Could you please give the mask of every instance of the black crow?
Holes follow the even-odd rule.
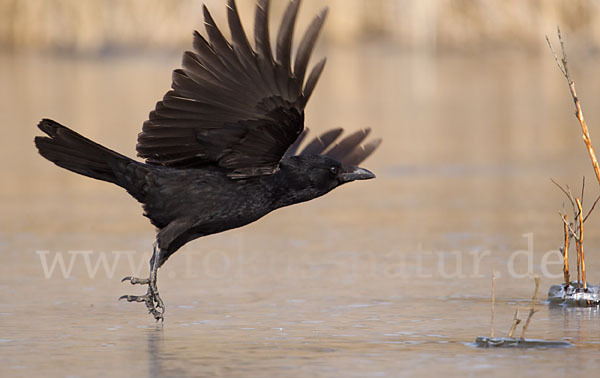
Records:
[[[119,185],[143,205],[145,215],[158,230],[148,278],[124,277],[132,284],[148,285],[147,293],[141,296],[129,295],[120,298],[133,302],[144,302],[156,320],[162,320],[165,308],[157,288],[157,271],[174,252],[191,240],[246,225],[279,208],[316,198],[347,182],[374,178],[375,174],[356,166],[379,146],[380,139],[363,144],[369,132],[367,128],[339,140],[342,128],[331,130],[315,138],[303,148],[298,149],[307,132],[304,126],[304,108],[324,67],[325,59],[321,60],[304,80],[308,61],[327,13],[326,7],[312,22],[298,46],[292,66],[292,36],[300,0],[291,1],[285,12],[277,37],[274,57],[271,50],[268,24],[269,0],[259,0],[256,8],[254,44],[252,48],[242,27],[234,0],[229,0],[227,13],[231,42],[224,37],[205,6],[204,11],[207,40],[198,32],[194,32],[193,51],[184,52],[182,67],[172,73],[172,88],[155,106],[138,137],[137,152],[146,162],[138,162],[100,145],[49,119],[43,119],[38,126],[47,136],[34,138],[40,155],[63,168],[90,177]]]

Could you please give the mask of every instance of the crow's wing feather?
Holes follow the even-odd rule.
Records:
[[[295,144],[291,146],[286,155],[314,155],[319,154],[331,157],[339,161],[346,166],[355,166],[359,164],[372,154],[378,148],[381,143],[381,138],[371,140],[367,143],[363,143],[371,131],[369,128],[360,130],[341,139],[339,142],[335,143],[344,131],[342,128],[337,128],[328,131],[314,138],[297,154],[301,142],[300,138]],[[308,133],[308,129],[301,134],[302,139],[306,139]]]
[[[194,32],[193,51],[184,52],[182,67],[173,72],[172,87],[151,113],[138,137],[137,151],[148,163],[173,167],[192,168],[215,164],[228,170],[231,177],[244,177],[274,173],[280,160],[304,129],[304,108],[323,69],[324,59],[314,67],[305,83],[306,67],[328,10],[323,10],[310,25],[299,46],[292,69],[292,38],[300,0],[292,0],[284,14],[277,38],[274,59],[271,49],[268,24],[269,0],[258,0],[255,17],[255,49],[252,48],[242,26],[234,0],[229,0],[227,14],[232,41],[226,39],[205,6],[204,11],[207,40],[199,32]]]

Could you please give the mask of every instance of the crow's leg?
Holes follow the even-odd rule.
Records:
[[[141,296],[129,295],[124,295],[118,299],[125,299],[129,302],[145,302],[147,308],[157,321],[160,320],[164,320],[163,315],[165,311],[164,303],[160,297],[157,286],[157,275],[160,258],[162,252],[155,241],[153,251],[153,255],[150,261],[150,273],[149,277],[143,279],[129,276],[122,279],[122,282],[129,281],[133,285],[139,284],[144,285],[148,285],[148,289],[146,294]]]

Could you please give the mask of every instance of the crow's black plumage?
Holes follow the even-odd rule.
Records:
[[[242,27],[234,0],[228,0],[228,21],[231,33],[231,43],[222,35],[206,7],[204,11],[207,39],[194,32],[193,50],[184,53],[182,68],[174,71],[172,87],[149,115],[138,138],[137,151],[146,163],[138,162],[108,149],[49,119],[42,120],[38,126],[48,137],[35,137],[35,143],[41,155],[61,167],[89,177],[113,183],[122,187],[142,204],[146,215],[158,230],[149,278],[125,277],[133,284],[148,284],[147,294],[142,296],[122,296],[129,301],[144,302],[156,319],[163,319],[164,305],[158,293],[156,282],[158,268],[184,244],[197,238],[246,225],[278,208],[316,198],[347,182],[376,177],[370,172],[356,166],[378,147],[380,139],[363,144],[369,133],[368,129],[356,132],[340,140],[343,129],[331,130],[313,139],[302,149],[298,148],[308,132],[304,127],[304,108],[324,67],[324,59],[316,65],[305,80],[309,58],[327,13],[325,8],[311,23],[299,45],[292,65],[292,35],[300,1],[291,1],[284,14],[278,34],[273,58],[268,27],[269,0],[259,0],[256,10],[254,44],[252,48]]]

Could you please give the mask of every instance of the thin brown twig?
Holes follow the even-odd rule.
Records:
[[[563,75],[568,77],[568,74],[564,69],[560,62],[557,54],[555,50],[548,37],[549,36],[546,36],[546,40],[554,56],[555,62],[556,60],[557,65],[563,74]],[[558,29],[558,33],[560,33],[560,29]]]
[[[593,211],[596,205],[600,199],[600,196],[598,196],[594,202],[592,206],[586,215],[583,220],[583,222],[584,224]]]
[[[575,214],[575,218],[579,217],[579,211],[580,211],[576,205],[575,197],[573,197],[573,195],[569,186],[567,184],[566,187],[568,191],[568,193],[573,204],[573,210]]]
[[[518,325],[521,321],[522,320],[518,318],[519,314],[519,305],[517,302],[516,310],[514,315],[513,322],[508,334],[508,338],[512,338],[516,329]]]
[[[535,285],[536,285],[534,294],[531,303],[531,307],[525,324],[523,327],[521,335],[521,341],[525,340],[524,338],[532,317],[537,311],[535,309],[535,302],[536,302],[539,289],[540,281],[540,277],[533,275],[533,277],[535,281]]]
[[[576,240],[577,256],[577,279],[578,289],[580,289],[581,285],[581,268],[580,270],[581,264],[581,226],[579,228],[579,234]],[[579,199],[576,199],[578,207],[581,207]],[[577,219],[582,219],[579,217],[577,217]],[[580,220],[580,225],[581,225],[581,221]]]
[[[565,285],[568,287],[570,283],[569,265],[568,260],[569,237],[568,226],[567,216],[566,213],[563,217],[564,227],[564,236],[563,259],[563,272],[565,281]]]
[[[546,40],[554,56],[556,62],[563,75],[567,77],[569,76],[568,72],[566,72],[562,65],[556,52],[548,37],[549,36],[546,36]],[[557,26],[557,31],[560,36],[560,30]],[[563,52],[563,57],[564,55],[564,50]],[[560,37],[559,40],[561,40]]]
[[[571,224],[565,224],[565,225],[568,229],[570,233],[571,237],[573,237],[576,241],[580,239],[579,238],[577,234],[577,231],[572,229]],[[563,220],[564,222],[564,216],[565,218],[566,214],[564,214],[559,211],[559,214]],[[575,212],[575,216],[577,217],[577,215]]]
[[[584,256],[583,245],[583,230],[582,228],[583,224],[583,220],[581,214],[581,204],[580,199],[576,198],[577,204],[580,210],[579,223],[579,231],[578,252],[579,256],[580,254],[581,268],[581,272],[583,283],[584,291],[587,291],[587,287],[586,276]],[[579,282],[578,287],[582,284]]]
[[[572,205],[575,220],[579,217],[578,208],[576,204],[575,198],[574,198],[570,188],[567,184],[566,189],[556,182],[555,180],[551,179],[551,182],[559,188],[565,195],[568,198]],[[577,239],[577,234],[576,230],[574,230],[569,226],[570,229],[574,238]],[[564,215],[559,212],[559,213],[562,217]]]
[[[582,179],[581,198],[580,196],[581,200],[581,201],[582,206],[584,202],[584,198],[585,182],[585,176],[583,176]]]
[[[495,331],[494,327],[495,317],[495,279],[496,281],[495,273],[496,272],[492,271],[492,285],[491,306],[491,323],[490,338],[494,338]]]
[[[571,202],[575,219],[577,219],[579,215],[578,213],[578,209],[576,205],[576,202],[568,185],[566,185],[566,189],[558,183],[555,180],[551,179],[551,182],[561,190],[569,200]],[[578,234],[577,230],[573,230],[570,224],[566,224],[571,233],[572,237],[576,240],[578,239],[577,233]],[[561,218],[564,218],[565,214],[564,214],[559,211]]]
[[[565,189],[553,179],[551,177],[551,182],[559,188],[567,197],[570,201],[573,207],[575,207],[575,202],[573,196],[572,198],[572,194]]]
[[[548,44],[563,75],[567,80],[576,110],[575,114],[580,124],[583,136],[583,140],[586,145],[597,179],[600,185],[600,169],[591,141],[591,139],[587,125],[584,118],[580,102],[576,92],[574,80],[572,80],[568,69],[566,51],[565,52],[564,42],[559,28],[557,26],[557,34],[561,46],[562,56],[561,62],[559,62],[559,58],[548,37],[546,37]]]

